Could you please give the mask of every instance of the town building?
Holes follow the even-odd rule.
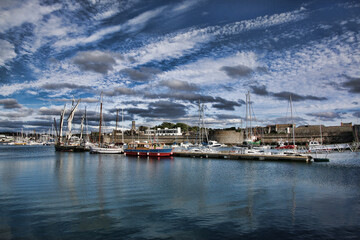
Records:
[[[164,128],[166,129],[157,128],[156,130],[154,129],[148,129],[145,131],[145,135],[149,135],[164,136],[180,136],[182,135],[181,128],[179,127],[177,128],[172,129]]]

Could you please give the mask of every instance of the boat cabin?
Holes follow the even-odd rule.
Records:
[[[163,143],[155,143],[141,142],[143,143],[137,142],[133,142],[135,143],[129,143],[128,148],[133,149],[160,149],[164,148],[165,144]]]

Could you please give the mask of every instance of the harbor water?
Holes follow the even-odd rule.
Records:
[[[328,154],[329,162],[307,164],[303,163],[250,161],[172,157],[174,158],[142,158],[119,155],[97,155],[86,153],[69,153],[55,152],[53,146],[0,146],[0,239],[253,239],[360,239],[360,154],[350,152]]]

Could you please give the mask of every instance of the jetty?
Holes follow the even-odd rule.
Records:
[[[179,152],[173,152],[173,156],[180,157],[204,158],[206,158],[227,159],[232,160],[244,160],[267,161],[272,161],[293,162],[297,162],[310,163],[312,160],[312,156],[308,155],[303,155],[297,154],[293,155],[277,154],[272,155],[254,154],[243,154],[228,152],[219,152],[215,153],[209,152],[198,152],[183,151]]]

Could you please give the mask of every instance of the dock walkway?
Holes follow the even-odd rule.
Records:
[[[183,151],[181,152],[175,152],[174,151],[173,156],[182,157],[205,158],[229,159],[234,160],[245,160],[268,161],[275,161],[298,162],[303,162],[307,163],[311,162],[312,158],[310,155],[279,155],[277,154],[273,155],[251,154],[243,154],[227,152],[219,152],[215,153],[209,152],[210,153],[202,152],[195,152]]]

